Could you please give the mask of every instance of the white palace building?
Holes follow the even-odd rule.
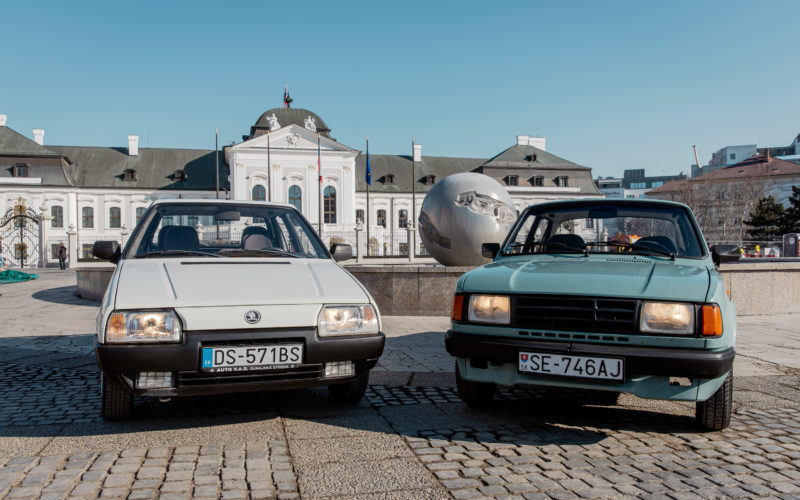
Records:
[[[99,239],[125,240],[152,200],[167,198],[216,198],[217,190],[216,168],[218,163],[220,198],[273,201],[294,204],[318,230],[321,214],[323,240],[355,243],[359,233],[360,256],[387,257],[408,255],[409,241],[415,248],[415,255],[425,255],[418,238],[408,237],[425,195],[438,180],[458,172],[477,172],[493,177],[507,188],[518,210],[530,204],[547,200],[602,196],[593,183],[590,169],[546,152],[545,138],[518,135],[514,144],[491,158],[469,158],[422,156],[422,146],[414,145],[413,156],[370,154],[372,181],[367,208],[366,159],[363,152],[336,141],[323,119],[309,110],[285,107],[271,109],[263,113],[239,143],[223,147],[221,151],[172,148],[139,148],[137,135],[128,135],[127,147],[58,146],[45,144],[43,129],[34,129],[30,138],[13,129],[6,116],[0,114],[0,234],[3,257],[9,267],[40,267],[57,265],[57,249],[61,241],[69,247],[69,265],[92,260],[91,244]],[[363,230],[369,209],[369,249]],[[318,145],[322,179],[320,184],[318,169]],[[29,218],[13,217],[25,213]]]

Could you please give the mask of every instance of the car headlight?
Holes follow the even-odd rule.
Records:
[[[695,330],[695,320],[694,307],[688,304],[680,303],[650,302],[645,302],[642,307],[640,323],[640,330],[644,332],[678,334],[693,334]]]
[[[129,311],[127,312],[113,312],[108,319],[105,332],[105,338],[107,343],[138,343],[161,342],[180,342],[182,338],[182,329],[180,321],[174,311]]]
[[[510,297],[503,295],[480,295],[476,294],[469,297],[468,312],[468,321],[501,324],[510,324]]]
[[[379,333],[379,329],[377,315],[372,305],[355,305],[351,306],[324,306],[318,318],[318,330],[320,336],[339,336],[361,334],[375,334]]]

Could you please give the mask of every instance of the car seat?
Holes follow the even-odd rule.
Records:
[[[252,250],[256,250],[273,248],[275,245],[270,231],[262,226],[249,226],[243,230],[241,241],[241,245],[243,249]]]
[[[158,236],[158,245],[161,250],[185,250],[196,251],[199,247],[199,240],[197,232],[193,227],[185,226],[165,226],[160,229]]]
[[[585,242],[581,236],[574,234],[556,234],[549,238],[547,242],[547,251],[551,251],[566,250],[565,245],[567,247],[584,250],[586,245]]]

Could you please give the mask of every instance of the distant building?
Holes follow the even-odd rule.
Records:
[[[605,177],[598,177],[594,182],[598,189],[608,198],[645,198],[647,191],[658,187],[673,180],[686,179],[686,175],[682,173],[677,175],[655,176],[645,176],[645,169],[632,169],[625,170],[622,178]]]
[[[756,144],[744,145],[733,145],[725,146],[712,154],[712,158],[708,164],[704,166],[692,165],[691,172],[691,177],[698,177],[712,172],[721,168],[740,163],[759,154],[764,154],[768,153],[770,157],[780,157],[787,160],[796,162],[800,161],[800,134],[793,139],[791,144],[787,146],[771,147],[758,148]]]

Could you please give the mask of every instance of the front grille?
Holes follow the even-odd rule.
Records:
[[[637,323],[638,301],[631,299],[615,299],[567,296],[514,296],[512,325],[516,327],[529,329],[584,332],[628,333],[638,332]]]
[[[307,364],[295,368],[270,370],[254,372],[214,373],[195,372],[178,374],[177,383],[178,387],[219,386],[253,383],[262,383],[295,381],[318,380],[322,377],[322,364]]]

